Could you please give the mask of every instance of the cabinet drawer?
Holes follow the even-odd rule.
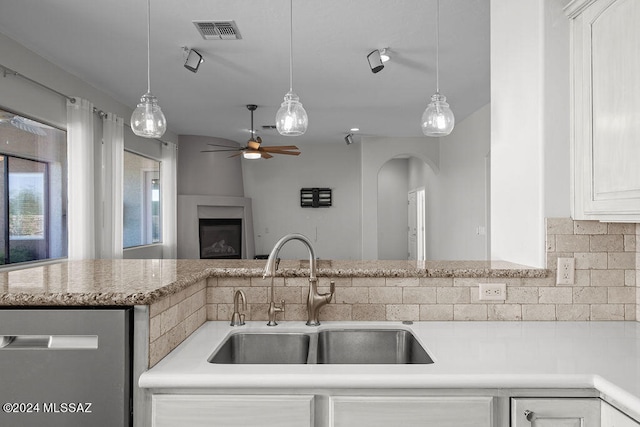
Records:
[[[489,397],[417,397],[413,396],[349,397],[332,397],[330,401],[330,427],[387,427],[391,426],[402,427],[424,426],[443,427],[489,427],[493,425],[493,398]]]
[[[511,403],[511,417],[512,423],[511,427],[600,427],[600,399],[594,398],[512,398]]]
[[[249,395],[230,395],[226,396],[198,395],[154,395],[152,401],[152,427],[167,427],[184,426],[197,427],[202,426],[237,427],[313,427],[313,396],[305,395],[290,396],[286,395],[261,396]]]

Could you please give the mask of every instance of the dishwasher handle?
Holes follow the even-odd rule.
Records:
[[[98,348],[98,335],[0,335],[0,350],[89,350]]]

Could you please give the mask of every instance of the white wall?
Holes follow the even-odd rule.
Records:
[[[275,155],[272,159],[242,160],[245,197],[252,198],[256,254],[268,254],[276,242],[285,234],[297,232],[305,235],[313,242],[317,257],[324,259],[360,259],[360,153],[359,144],[346,145],[342,142],[300,146],[301,154],[296,156]],[[300,208],[300,189],[308,187],[332,188],[333,207],[325,208]],[[287,244],[280,253],[282,258],[306,259],[308,255],[301,244]]]
[[[362,259],[377,259],[378,251],[378,216],[377,209],[371,207],[378,206],[378,172],[387,161],[394,158],[405,156],[415,157],[428,164],[433,171],[438,172],[439,154],[439,144],[437,139],[431,138],[391,138],[363,137],[361,142],[362,146],[361,192],[362,202],[361,210],[362,224]]]
[[[491,0],[491,142],[492,175],[491,180],[491,235],[492,259],[500,259],[537,267],[545,267],[545,215],[569,216],[568,89],[568,24],[561,7],[567,0],[523,0],[516,2],[509,0]]]
[[[216,144],[229,146],[233,148],[238,148],[239,144],[233,141],[224,139],[204,136],[180,135],[180,154],[178,162],[178,195],[187,195],[235,196],[240,197],[244,196],[242,169],[240,156],[229,158],[234,152],[204,153],[201,150],[217,149],[207,144]]]
[[[377,202],[378,222],[378,259],[385,260],[392,260],[407,259],[408,247],[408,215],[407,194],[409,190],[409,158],[391,159],[383,165],[378,174],[378,198]]]
[[[434,256],[438,259],[448,260],[457,259],[480,260],[488,259],[487,246],[487,236],[477,233],[479,227],[487,228],[487,180],[486,159],[489,154],[491,142],[490,138],[491,106],[487,104],[456,125],[450,136],[440,138],[440,173],[438,177],[441,197],[439,219],[439,227],[440,233],[436,250]]]
[[[491,106],[487,104],[458,124],[449,136],[441,138],[363,138],[362,196],[363,200],[363,259],[375,259],[377,254],[391,257],[398,252],[401,244],[398,240],[390,249],[383,249],[382,237],[391,242],[396,241],[389,236],[388,229],[392,226],[397,229],[398,217],[393,224],[389,222],[390,212],[381,210],[374,212],[367,207],[375,202],[378,207],[385,206],[387,200],[380,200],[381,197],[390,198],[387,190],[379,193],[378,188],[386,189],[388,185],[386,181],[388,173],[386,162],[398,156],[409,155],[409,181],[402,195],[403,200],[409,190],[424,187],[426,191],[427,241],[427,259],[448,260],[470,259],[475,260],[487,259],[487,236],[475,233],[478,227],[487,227],[487,180],[486,159],[490,149],[490,120]],[[406,210],[395,212],[396,216],[406,220]],[[406,239],[406,229],[402,236]]]

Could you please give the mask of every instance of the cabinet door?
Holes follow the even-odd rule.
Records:
[[[640,105],[640,4],[637,0],[574,0],[566,9],[572,20],[572,97],[571,101],[572,119],[573,219],[593,219],[617,221],[636,221],[640,219],[640,170],[637,166],[637,160],[640,156],[640,121],[637,117]]]
[[[605,402],[602,402],[601,413],[601,427],[640,427],[640,423],[636,422],[631,418],[615,408]]]
[[[547,399],[529,398],[511,398],[511,418],[512,422],[511,427],[600,427],[600,399],[596,398],[551,398]]]
[[[332,397],[330,405],[330,427],[337,427],[447,427],[491,427],[493,423],[492,397],[414,397],[382,396],[380,397]]]
[[[218,396],[208,395],[154,395],[152,399],[152,427],[172,427],[181,426],[198,427],[202,426],[217,427],[313,427],[313,396],[285,396],[281,395],[267,396],[241,395]]]

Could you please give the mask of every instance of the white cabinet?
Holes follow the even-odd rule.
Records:
[[[600,427],[600,398],[511,398],[511,427]]]
[[[640,423],[636,422],[631,418],[605,402],[602,402],[601,413],[601,427],[640,427]]]
[[[449,427],[493,427],[493,399],[489,397],[430,397],[408,396],[384,396],[374,397],[339,396],[330,398],[330,427],[416,427],[420,426]]]
[[[640,109],[640,15],[640,2],[636,0],[574,0],[564,9],[571,20],[571,109],[572,131],[571,140],[572,174],[572,211],[574,219],[592,219],[610,221],[640,221],[640,168],[637,163],[640,158],[640,121],[637,116]]]
[[[198,427],[202,426],[217,427],[313,427],[313,396],[305,395],[206,395],[154,395],[152,399],[152,427],[172,427],[181,426]]]

